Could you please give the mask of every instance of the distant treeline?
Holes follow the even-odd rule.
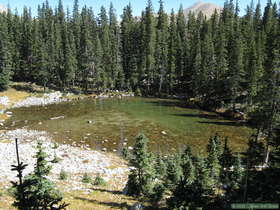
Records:
[[[103,91],[109,89],[129,89],[139,94],[152,95],[180,94],[198,98],[202,104],[214,106],[244,104],[252,105],[263,99],[265,92],[277,83],[273,79],[279,67],[280,29],[280,15],[276,4],[268,0],[263,13],[260,4],[255,5],[251,3],[246,9],[246,13],[243,17],[239,17],[239,7],[230,0],[225,2],[224,7],[220,14],[216,11],[209,20],[201,13],[196,16],[191,13],[185,18],[182,5],[178,11],[167,14],[164,9],[163,1],[159,1],[160,6],[158,11],[154,11],[150,0],[142,13],[141,17],[134,17],[130,3],[124,10],[119,23],[112,3],[108,12],[102,6],[100,12],[95,15],[92,9],[85,6],[80,10],[78,0],[74,1],[73,11],[65,11],[60,0],[56,8],[51,8],[47,1],[38,7],[37,17],[32,17],[31,10],[25,7],[21,15],[11,11],[0,14],[0,88],[5,89],[10,81],[20,81],[35,82],[44,86],[65,89],[77,87],[85,91]]]

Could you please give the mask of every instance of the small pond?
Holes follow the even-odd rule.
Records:
[[[176,100],[132,97],[134,98],[116,99],[87,99],[79,101],[64,102],[60,104],[12,109],[13,116],[6,121],[6,128],[11,129],[26,127],[32,129],[48,131],[56,141],[72,144],[74,141],[78,145],[89,144],[91,148],[96,149],[107,148],[107,151],[120,150],[123,144],[123,140],[127,138],[127,146],[133,146],[134,142],[134,137],[141,131],[150,139],[149,146],[154,152],[171,152],[182,149],[187,145],[191,145],[195,151],[204,150],[210,136],[219,133],[219,135],[229,137],[231,147],[236,151],[244,149],[248,138],[252,132],[250,128],[238,124],[233,121],[227,120],[213,113],[195,109],[190,109],[185,107],[182,101]],[[59,117],[57,119],[50,119]]]

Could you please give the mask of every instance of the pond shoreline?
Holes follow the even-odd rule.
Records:
[[[79,147],[64,143],[59,145],[58,149],[54,152],[52,148],[54,144],[54,141],[49,133],[42,131],[32,130],[23,128],[21,129],[7,130],[3,127],[5,121],[15,114],[9,110],[17,108],[36,106],[43,106],[53,104],[58,104],[69,101],[82,100],[87,98],[96,99],[110,98],[114,96],[102,94],[93,96],[93,95],[83,96],[85,95],[75,95],[72,93],[64,94],[58,91],[34,96],[28,92],[24,91],[18,91],[18,93],[22,92],[27,93],[25,97],[19,100],[15,101],[12,100],[9,94],[0,97],[1,114],[6,116],[0,122],[0,144],[0,156],[5,158],[0,158],[0,182],[6,188],[10,186],[10,181],[17,181],[16,172],[11,171],[11,165],[16,164],[15,147],[14,139],[18,137],[20,144],[20,155],[21,161],[29,165],[24,172],[24,175],[32,172],[35,161],[33,157],[36,152],[35,147],[38,140],[42,141],[47,154],[49,155],[48,160],[53,160],[55,152],[60,161],[57,163],[51,164],[53,167],[52,172],[49,178],[56,182],[62,182],[58,179],[61,169],[65,170],[69,177],[68,181],[63,181],[64,191],[83,190],[88,191],[89,187],[81,185],[81,177],[83,173],[88,173],[93,177],[99,174],[101,176],[108,182],[112,182],[115,188],[121,189],[126,183],[129,169],[126,162],[119,155],[112,153],[93,150],[86,144]],[[135,94],[118,92],[118,94],[113,97],[131,97]]]

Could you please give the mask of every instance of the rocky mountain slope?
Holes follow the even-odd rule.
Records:
[[[7,9],[4,5],[0,4],[0,12],[6,12],[7,10]]]
[[[208,19],[214,13],[215,9],[219,12],[222,10],[222,7],[219,6],[211,3],[207,3],[202,1],[199,1],[196,3],[184,10],[184,13],[186,17],[188,16],[189,12],[193,12],[195,15],[199,14],[200,10]]]

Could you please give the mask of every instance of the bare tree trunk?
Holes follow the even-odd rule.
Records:
[[[18,166],[20,166],[20,161],[18,149],[18,140],[16,137],[15,141],[16,147],[16,153]],[[18,176],[21,187],[22,185],[22,173],[20,172]]]

